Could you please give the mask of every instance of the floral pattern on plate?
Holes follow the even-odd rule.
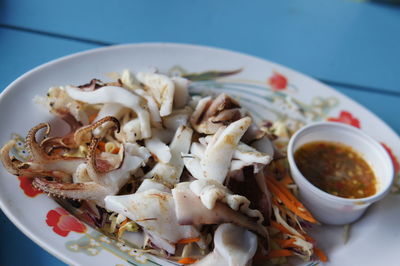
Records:
[[[85,225],[79,221],[76,217],[72,215],[64,209],[60,207],[49,211],[47,214],[46,218],[46,222],[48,226],[53,227],[53,231],[57,234],[64,237],[68,235],[71,231],[78,233],[85,233],[87,230]]]

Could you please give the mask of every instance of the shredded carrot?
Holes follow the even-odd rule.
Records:
[[[329,261],[328,260],[328,259],[324,252],[320,249],[316,247],[313,248],[314,252],[316,255],[320,260],[320,261],[325,262]]]
[[[278,188],[281,193],[291,201],[303,207],[303,206],[297,199],[290,191],[288,188],[278,181],[273,177],[269,178],[267,178],[267,182],[268,181]]]
[[[306,234],[302,234],[302,235],[306,241],[310,242],[311,243],[315,243],[316,242],[315,239],[314,239],[308,235]]]
[[[91,123],[95,120],[96,116],[97,118],[98,113],[93,113],[95,114],[90,115],[88,119],[90,124]]]
[[[283,226],[282,225],[275,221],[271,220],[270,223],[271,221],[271,226],[277,229],[283,233],[288,234],[293,234]]]
[[[200,241],[200,237],[196,237],[198,238],[188,238],[182,239],[177,242],[179,244],[186,244]]]
[[[288,239],[276,239],[275,242],[282,248],[291,248],[289,247],[295,248],[299,247],[299,246],[295,244],[296,239],[292,238]]]
[[[126,224],[130,221],[127,217],[120,225],[120,227],[124,226]]]
[[[120,232],[121,228],[130,221],[127,217],[119,226],[119,229],[116,230],[116,234],[119,235],[121,233],[122,235],[123,231]]]
[[[54,155],[61,155],[66,151],[62,149],[63,148],[59,149],[55,148],[57,149],[54,149],[50,152]]]
[[[119,147],[115,147],[112,152],[114,154],[118,154],[120,150],[120,148]]]
[[[306,209],[291,193],[287,188],[277,181],[272,177],[273,178],[266,178],[266,180],[268,187],[273,194],[282,201],[285,206],[297,215],[303,219],[312,223],[317,223],[317,222],[313,216]]]
[[[279,204],[276,198],[272,197],[272,203],[276,206],[277,206],[281,213],[286,215],[287,213],[286,209],[285,208],[283,205]]]
[[[197,260],[198,259],[194,259],[189,257],[186,257],[181,259],[177,262],[183,264],[192,264],[196,262]]]
[[[284,177],[280,182],[280,183],[286,187],[289,184],[293,184],[294,182],[290,175],[287,172]]]
[[[98,146],[99,150],[103,152],[105,152],[105,144],[107,144],[103,141],[99,141]]]
[[[98,149],[102,152],[106,152],[106,142],[103,141],[99,141],[98,145]],[[119,154],[117,153],[121,150],[120,149],[119,147],[115,147],[111,152],[111,153],[115,154]]]
[[[295,254],[291,251],[286,249],[280,249],[278,250],[273,250],[269,251],[269,253],[263,258],[268,259],[269,259],[281,257],[285,257],[294,255]]]

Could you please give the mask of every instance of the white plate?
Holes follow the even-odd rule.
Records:
[[[32,100],[35,95],[44,95],[50,86],[72,84],[83,84],[94,78],[108,80],[105,74],[110,72],[121,71],[126,68],[136,71],[155,65],[161,72],[176,71],[200,72],[210,70],[230,70],[243,68],[242,73],[217,81],[207,81],[197,84],[193,92],[225,91],[239,97],[242,104],[252,112],[256,119],[288,119],[292,124],[323,120],[340,117],[345,120],[361,125],[361,129],[374,138],[390,147],[399,157],[400,143],[398,136],[383,122],[373,114],[355,102],[325,85],[304,75],[271,62],[239,53],[218,49],[198,46],[160,43],[162,44],[140,44],[116,46],[92,50],[59,59],[39,67],[27,73],[15,81],[2,93],[0,101],[0,121],[3,126],[0,132],[0,143],[4,143],[11,138],[12,132],[24,136],[32,126],[44,121],[50,121],[52,116],[37,106]],[[0,191],[0,199],[1,207],[8,217],[27,235],[41,246],[67,263],[74,265],[114,265],[118,264],[153,265],[164,263],[156,258],[151,258],[144,263],[146,257],[135,250],[118,244],[104,237],[73,219],[67,219],[54,201],[42,194],[29,198],[20,187],[20,181],[1,168]],[[342,227],[331,227],[323,226],[315,230],[314,234],[321,248],[328,254],[330,261],[327,265],[395,265],[398,258],[397,254],[400,243],[400,232],[399,228],[400,212],[396,209],[400,204],[400,196],[390,195],[370,209],[362,219],[351,227],[351,235],[347,244],[343,244]],[[74,230],[63,236],[70,230]]]

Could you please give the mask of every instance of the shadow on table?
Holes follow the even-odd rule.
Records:
[[[400,0],[370,0],[370,2],[381,4],[387,4],[396,5],[400,5]]]
[[[0,25],[4,24],[4,20],[3,19],[6,15],[6,0],[0,0]]]

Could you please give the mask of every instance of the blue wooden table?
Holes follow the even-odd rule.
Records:
[[[150,42],[176,42],[208,45],[240,51],[280,63],[323,81],[362,104],[380,117],[400,134],[400,121],[397,114],[400,106],[400,6],[365,2],[340,0],[291,0],[269,1],[262,0],[244,1],[217,1],[209,0],[175,1],[151,0],[141,1],[125,0],[109,1],[105,0],[65,1],[41,0],[2,0],[0,4],[0,84],[1,90],[23,73],[47,61],[76,52],[103,46],[125,43]],[[65,265],[38,246],[25,236],[0,211],[0,265],[38,265]]]

